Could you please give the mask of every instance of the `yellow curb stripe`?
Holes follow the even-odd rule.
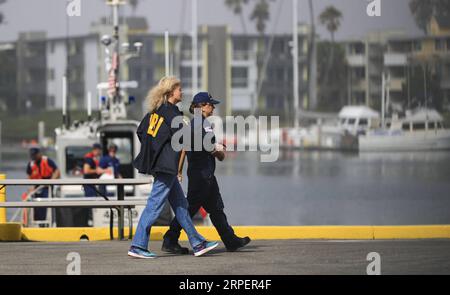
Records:
[[[446,238],[450,238],[450,225],[431,225],[429,226],[374,226],[374,239],[427,239]]]
[[[242,236],[248,236],[255,240],[264,239],[324,239],[361,240],[384,239],[435,239],[439,238],[446,239],[450,239],[450,225],[417,225],[413,226],[237,226],[233,227],[237,235]],[[22,239],[32,241],[63,242],[70,242],[79,241],[81,237],[86,236],[91,241],[96,241],[109,240],[109,228],[22,228]],[[196,226],[199,233],[209,240],[218,240],[220,239],[214,227]],[[152,228],[151,240],[161,240],[168,227],[166,226],[156,226]],[[186,241],[187,239],[184,231],[179,239]],[[114,228],[114,235],[117,239],[117,228]],[[127,227],[125,230],[125,237],[129,236]]]

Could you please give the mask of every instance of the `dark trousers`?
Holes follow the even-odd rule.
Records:
[[[34,213],[34,220],[37,221],[42,221],[46,220],[47,214],[47,208],[34,208],[33,215]],[[49,194],[48,188],[47,187],[40,189],[40,191],[38,193],[34,194],[33,198],[48,198]]]
[[[232,244],[235,240],[237,238],[232,228],[228,223],[227,218],[224,212],[224,206],[215,175],[209,178],[205,178],[200,175],[195,174],[191,175],[188,175],[188,191],[187,198],[189,205],[189,212],[192,218],[202,206],[210,215],[210,218],[219,235],[226,246]],[[171,223],[169,229],[164,236],[164,238],[174,242],[178,241],[182,228],[175,217]]]

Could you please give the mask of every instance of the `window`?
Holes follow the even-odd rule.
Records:
[[[121,165],[131,164],[133,159],[132,158],[133,154],[131,150],[132,146],[130,138],[126,137],[122,137],[124,138],[109,138],[108,137],[106,146],[108,146],[111,144],[115,144],[118,148],[117,153],[117,157],[119,160]]]
[[[130,78],[131,80],[135,80],[140,81],[142,77],[141,76],[141,68],[139,67],[135,67],[137,68],[130,69]]]
[[[280,54],[285,53],[285,51],[286,45],[284,40],[280,39],[276,39],[273,43],[272,49],[276,54]]]
[[[180,70],[180,78],[182,82],[182,87],[185,88],[191,88],[192,86],[192,68],[190,67],[186,67],[182,66]],[[202,68],[200,65],[198,68],[198,84],[199,89],[201,87],[202,77]]]
[[[355,44],[350,44],[349,47],[350,54],[354,54],[359,55],[365,54],[365,45],[362,43],[353,43]]]
[[[50,42],[50,47],[49,45],[50,49],[50,53],[54,53],[55,47],[55,42]]]
[[[435,40],[435,50],[438,51],[444,51],[445,49],[445,41],[442,39],[437,39],[439,40]]]
[[[410,131],[410,124],[408,123],[403,123],[402,126],[402,130],[406,131]]]
[[[76,55],[82,53],[82,45],[80,41],[76,40],[71,40],[69,44],[69,55]]]
[[[47,106],[48,107],[55,107],[55,101],[56,103],[55,97],[54,95],[50,95],[49,97],[48,95]]]
[[[53,81],[55,78],[55,73],[54,69],[48,69],[48,79],[49,81]]]
[[[362,126],[368,126],[368,119],[365,118],[361,118],[359,121],[359,125]]]
[[[430,130],[434,130],[436,127],[436,123],[434,122],[428,122],[428,129]]]
[[[352,79],[357,80],[365,79],[366,75],[365,76],[366,72],[364,67],[357,67],[352,69]]]
[[[354,118],[350,118],[348,121],[348,125],[354,125],[356,121],[356,119]]]
[[[413,130],[424,130],[426,129],[425,124],[425,122],[420,122],[418,123],[413,123]]]
[[[91,150],[91,146],[70,146],[66,147],[66,174],[70,176],[81,176],[82,174],[82,169],[84,161],[84,155],[90,151]]]
[[[250,48],[249,44],[249,40],[243,39],[236,39],[234,40],[233,41],[233,58],[236,60],[248,60],[249,58],[249,48]]]
[[[420,41],[413,41],[412,46],[412,50],[415,51],[421,51],[422,49],[422,45]]]
[[[247,88],[248,86],[248,69],[245,67],[233,67],[232,70],[232,88]]]
[[[405,68],[400,66],[390,67],[390,73],[392,78],[401,78],[405,77]]]

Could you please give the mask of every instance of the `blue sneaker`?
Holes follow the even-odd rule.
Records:
[[[156,254],[146,250],[144,250],[140,248],[132,246],[129,250],[127,255],[135,258],[148,259],[156,258],[157,256]]]
[[[213,242],[203,241],[202,243],[194,247],[194,255],[197,256],[197,257],[202,255],[217,247],[220,244],[217,242]]]

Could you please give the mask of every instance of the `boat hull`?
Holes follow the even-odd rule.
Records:
[[[362,152],[368,151],[372,152],[395,151],[417,151],[440,150],[445,150],[450,149],[450,131],[444,130],[446,131],[432,132],[410,132],[394,134],[384,134],[360,136],[359,139],[359,150]]]

